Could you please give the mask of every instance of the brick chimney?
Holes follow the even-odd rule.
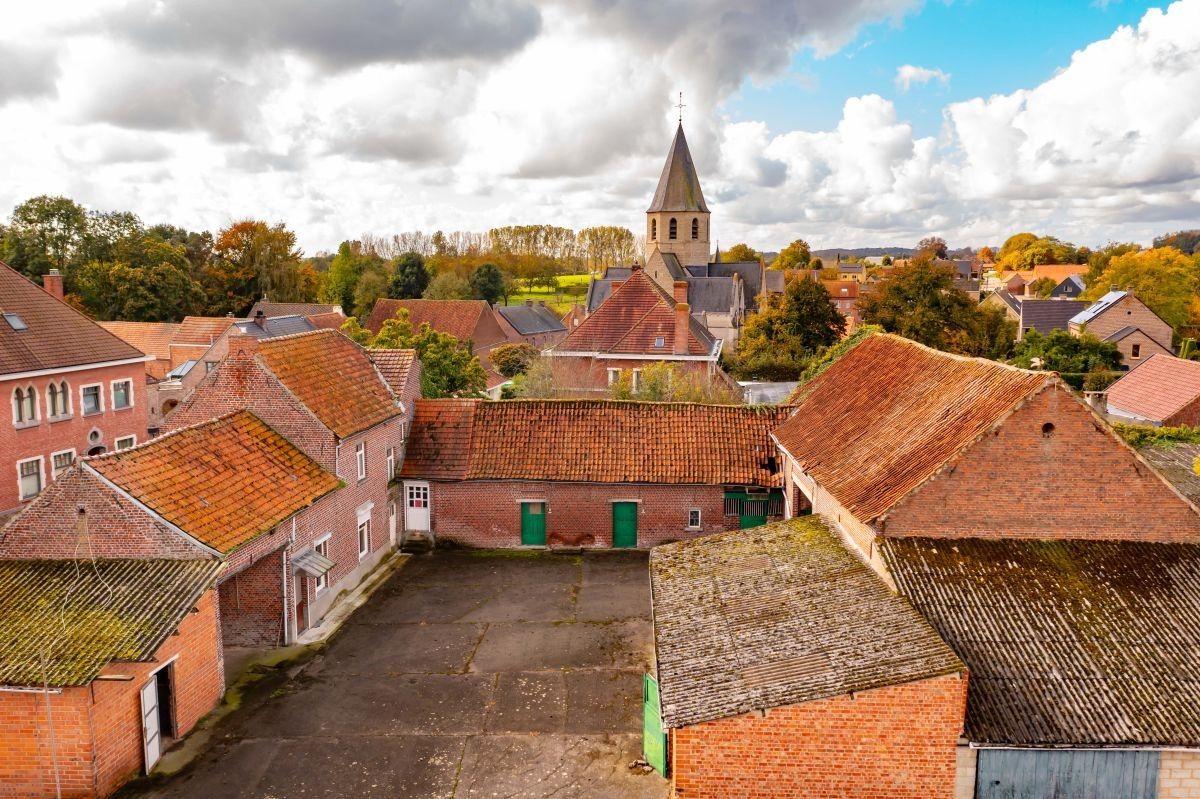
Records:
[[[688,344],[690,309],[688,302],[678,302],[675,307],[675,324],[673,353],[683,355],[688,353]]]
[[[253,320],[256,325],[261,329],[265,329],[266,325],[266,319],[264,311],[263,312],[261,309],[256,312]]]
[[[46,292],[55,297],[61,300],[64,298],[64,288],[62,275],[58,269],[51,269],[47,274],[43,275],[43,287]]]
[[[252,336],[240,333],[230,334],[228,341],[228,354],[232,357],[241,357],[246,358],[253,357],[259,350],[259,340]]]
[[[676,280],[673,284],[673,298],[677,304],[680,303],[688,303],[688,283],[685,281]]]

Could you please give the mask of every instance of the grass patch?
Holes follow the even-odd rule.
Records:
[[[569,311],[573,303],[582,303],[585,298],[590,276],[586,273],[577,275],[562,275],[558,276],[559,288],[555,292],[539,287],[531,291],[525,289],[522,283],[520,291],[515,292],[509,296],[507,305],[520,305],[531,299],[534,303],[543,301],[560,317]]]

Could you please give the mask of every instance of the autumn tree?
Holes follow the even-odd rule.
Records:
[[[466,280],[456,270],[442,269],[430,282],[422,296],[426,299],[467,299],[470,295],[470,288]]]
[[[1088,259],[1088,270],[1084,280],[1087,286],[1097,286],[1113,258],[1141,250],[1141,246],[1135,243],[1110,242],[1102,248],[1091,253]]]
[[[760,257],[760,253],[744,243],[739,243],[734,245],[721,254],[722,260],[727,262],[750,261],[757,261]]]
[[[995,261],[996,257],[995,253],[992,248],[988,246],[985,246],[980,249],[976,255],[977,260],[981,263],[992,263]]]
[[[492,348],[489,353],[490,360],[497,372],[506,377],[510,378],[526,373],[534,361],[540,357],[540,352],[536,347],[524,342],[504,344]]]
[[[947,258],[948,246],[944,238],[937,236],[931,236],[921,239],[918,243],[916,249],[918,255],[925,254],[933,258],[943,259]]]
[[[1082,299],[1096,300],[1114,286],[1120,289],[1133,291],[1139,299],[1171,326],[1177,328],[1198,320],[1192,319],[1191,306],[1200,289],[1200,256],[1188,256],[1176,249],[1167,247],[1125,253],[1111,258],[1105,270],[1089,286]]]
[[[806,270],[810,268],[812,259],[810,246],[804,239],[796,239],[783,249],[772,263],[770,268],[782,270],[795,269]]]
[[[688,402],[708,404],[731,405],[743,403],[741,392],[725,381],[694,370],[683,369],[677,364],[667,362],[651,362],[640,369],[636,389],[633,384],[632,370],[623,370],[619,379],[608,390],[611,399],[633,399],[651,402]]]
[[[996,261],[996,268],[1000,271],[1022,271],[1031,269],[1035,265],[1059,263],[1069,264],[1086,262],[1086,253],[1081,256],[1079,249],[1067,242],[1063,242],[1053,237],[1039,237],[1032,233],[1024,232],[1009,237],[1001,248]]]
[[[630,263],[638,257],[638,249],[635,235],[628,228],[616,226],[600,226],[581,229],[577,235],[577,244],[590,270],[601,271],[605,268]]]
[[[238,315],[244,314],[261,295],[279,302],[303,301],[299,274],[301,253],[296,246],[296,236],[281,223],[273,225],[257,220],[242,220],[232,224],[219,232],[214,242],[211,262],[203,273],[203,281],[208,298],[208,313],[218,315],[230,311]]]
[[[1200,253],[1200,229],[1181,231],[1154,238],[1153,248],[1171,247],[1179,250],[1185,254],[1193,254]]]
[[[413,329],[407,309],[401,308],[393,318],[385,321],[376,336],[360,326],[355,317],[348,318],[341,328],[346,335],[361,345],[373,349],[414,349],[422,367],[422,396],[431,398],[479,396],[487,389],[487,374],[478,358],[468,348],[468,344],[447,333],[433,330],[428,323],[423,323],[417,331]]]
[[[787,281],[783,294],[764,296],[759,311],[748,318],[739,337],[737,353],[731,367],[740,378],[792,379],[803,370],[806,360],[821,349],[838,341],[845,331],[846,320],[833,303],[823,283],[802,274]]]

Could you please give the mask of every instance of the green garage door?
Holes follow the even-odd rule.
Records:
[[[613,502],[613,546],[619,548],[632,548],[637,546],[637,502]]]
[[[545,502],[522,502],[521,507],[521,544],[525,546],[546,546]]]

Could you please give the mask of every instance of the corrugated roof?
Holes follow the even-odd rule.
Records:
[[[1128,292],[1115,290],[1109,292],[1080,312],[1069,321],[1074,324],[1081,325],[1090,322],[1114,304],[1126,296]]]
[[[364,350],[337,330],[317,330],[311,332],[266,340],[259,344],[259,355],[271,372],[333,432],[343,438],[379,423],[400,413],[386,384],[381,379]]]
[[[1200,474],[1197,474],[1196,466],[1200,461],[1200,444],[1177,443],[1166,445],[1149,445],[1138,448],[1139,454],[1162,474],[1178,491],[1195,504],[1200,505]]]
[[[531,335],[554,332],[561,332],[567,330],[561,320],[548,308],[543,304],[523,304],[511,306],[497,306],[496,309],[505,320],[521,335]]]
[[[1200,546],[1143,542],[896,539],[882,539],[880,550],[900,589],[965,662],[970,670],[966,735],[972,742],[1025,746],[1200,745],[1200,684],[1195,665],[1200,662]]]
[[[647,213],[656,212],[708,212],[698,177],[683,130],[680,123],[675,134],[654,195]]]
[[[522,479],[609,483],[626,482],[717,485],[724,483],[769,486],[778,484],[769,432],[788,413],[786,408],[592,400],[521,400],[499,401],[418,399],[402,472],[403,476],[454,479]]]
[[[88,684],[112,661],[144,661],[150,659],[212,583],[220,564],[216,559],[197,560],[0,560],[0,685],[62,687]]]
[[[145,358],[144,353],[45,291],[0,261],[0,313],[15,314],[27,327],[19,332],[5,321],[0,320],[0,375],[59,368],[95,363]]]
[[[676,728],[756,710],[809,701],[962,671],[963,663],[908,602],[892,593],[878,576],[847,551],[819,517],[807,517],[655,547],[650,562],[657,672],[665,726]]]
[[[242,410],[201,425],[185,428],[136,447],[88,459],[85,464],[189,535],[220,552],[227,553],[267,531],[339,486],[340,482],[249,411]]]
[[[1107,401],[1110,407],[1148,420],[1161,422],[1182,410],[1189,404],[1200,398],[1200,363],[1155,353],[1107,388]]]
[[[1051,383],[1056,378],[981,359],[946,354],[892,334],[870,334],[810,382],[801,385],[790,399],[797,412],[779,427],[775,435],[789,454],[849,511],[865,523],[875,520],[1028,397]]]

